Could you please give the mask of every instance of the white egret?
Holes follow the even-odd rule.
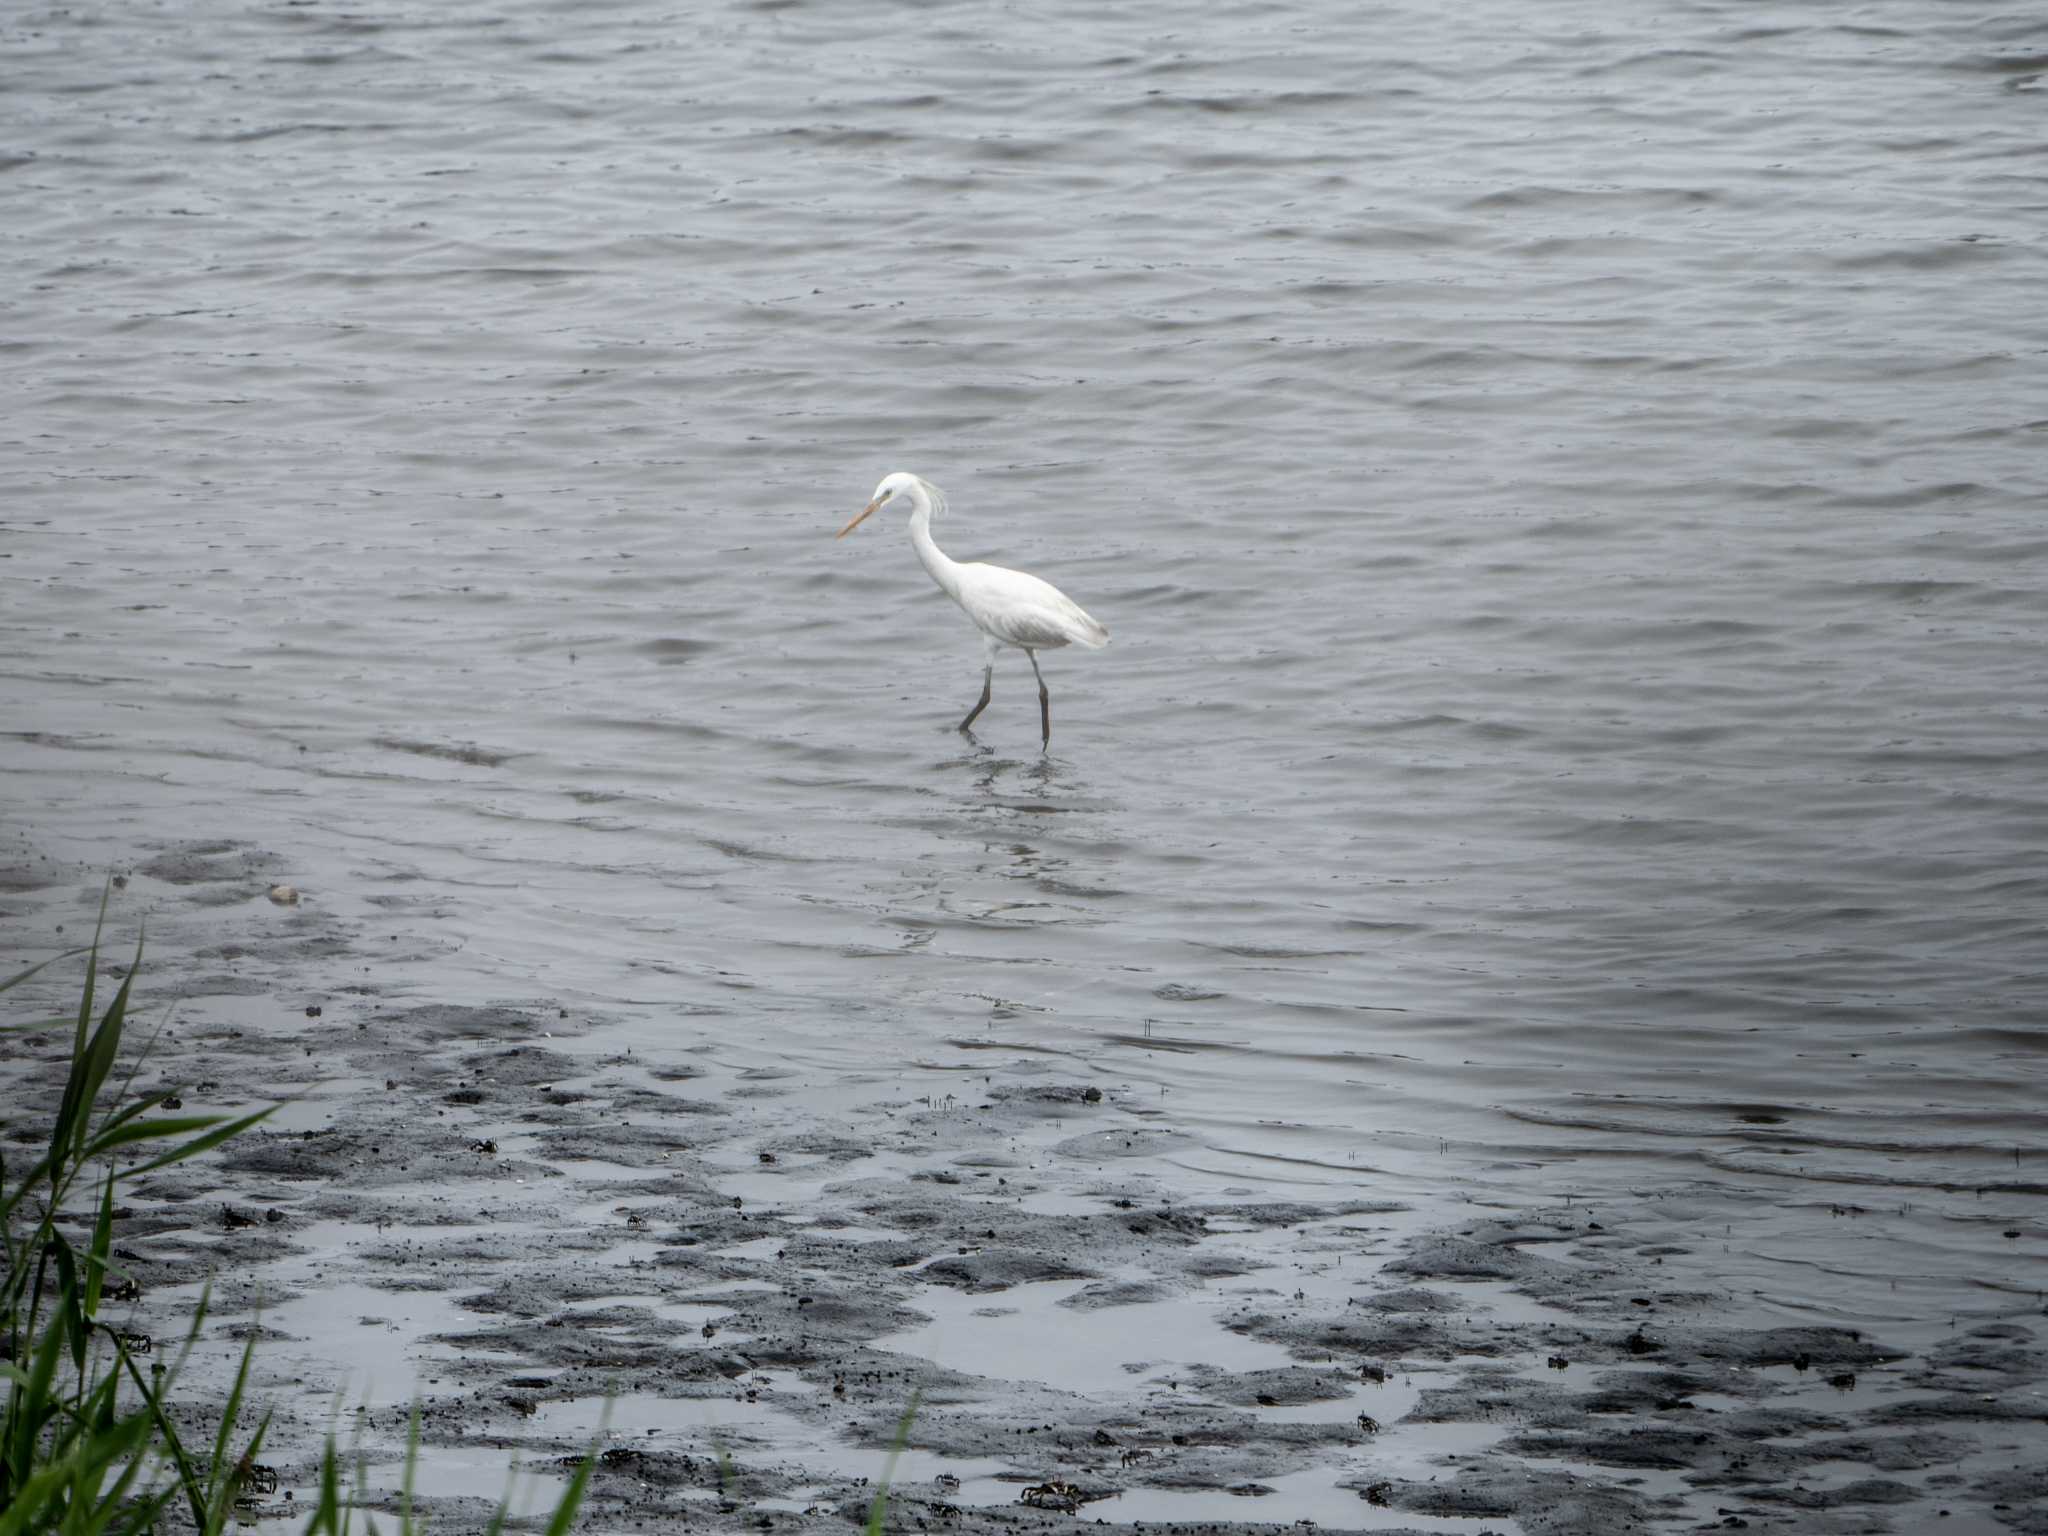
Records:
[[[881,479],[868,505],[835,535],[842,538],[885,504],[904,499],[912,505],[909,528],[914,550],[937,585],[958,604],[984,634],[984,684],[979,700],[957,728],[965,733],[990,702],[994,661],[1003,645],[1024,650],[1038,680],[1043,747],[1050,747],[1049,695],[1035,653],[1076,643],[1097,650],[1108,643],[1108,630],[1052,585],[1030,574],[980,562],[963,563],[952,560],[935,544],[929,528],[933,517],[946,509],[945,495],[934,485],[913,473],[894,472]]]

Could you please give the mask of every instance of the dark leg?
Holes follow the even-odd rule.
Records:
[[[968,731],[974,721],[990,702],[992,682],[992,663],[985,669],[984,686],[978,702],[957,728],[963,732]]]
[[[1038,685],[1042,725],[1042,750],[1049,749],[1050,730],[1049,695],[1033,651],[1027,650],[1027,655],[1031,662]]]

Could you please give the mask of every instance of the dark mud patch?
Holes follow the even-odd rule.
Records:
[[[518,1039],[545,1035],[562,1021],[558,1018],[550,1020],[533,1011],[511,1007],[452,1004],[432,1004],[376,1015],[374,1022],[387,1038],[416,1049],[425,1049],[448,1042]]]
[[[1295,1367],[1235,1373],[1222,1372],[1200,1366],[1187,1374],[1188,1384],[1208,1398],[1237,1407],[1284,1407],[1346,1399],[1352,1396],[1358,1380],[1353,1373]]]
[[[1017,1285],[1074,1278],[1091,1278],[1095,1272],[1062,1255],[1014,1249],[996,1249],[938,1259],[924,1267],[922,1274],[933,1283],[955,1286],[970,1292],[983,1293],[1005,1290]]]
[[[227,899],[261,895],[273,882],[283,865],[275,855],[231,841],[196,841],[167,846],[136,867],[135,873],[177,887],[231,885],[236,888]],[[192,891],[187,899],[211,903],[218,893]]]
[[[44,890],[61,883],[69,883],[69,872],[53,869],[46,860],[38,862],[27,859],[0,860],[0,896],[23,894]]]
[[[2036,1457],[2020,1465],[1979,1478],[1970,1491],[1978,1500],[1988,1503],[1998,1519],[2024,1536],[2048,1536],[2048,1460]]]
[[[460,1132],[411,1121],[362,1130],[332,1130],[266,1134],[259,1128],[232,1142],[222,1153],[222,1167],[231,1173],[260,1175],[296,1183],[318,1183],[331,1187],[429,1186],[443,1188],[469,1182],[501,1182],[560,1177],[562,1171],[546,1163],[501,1156],[493,1140],[473,1138]]]
[[[685,637],[665,637],[645,642],[634,648],[637,653],[652,657],[658,665],[679,665],[684,664],[718,648],[718,642]]]
[[[1087,1310],[1147,1304],[1165,1300],[1186,1290],[1186,1285],[1176,1285],[1158,1278],[1094,1283],[1058,1303],[1061,1307],[1072,1310]]]
[[[412,755],[445,760],[472,766],[497,767],[513,759],[517,753],[486,748],[473,743],[442,743],[387,736],[373,737],[373,744],[386,749]]]

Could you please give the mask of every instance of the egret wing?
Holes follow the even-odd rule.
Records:
[[[1052,585],[1025,572],[978,563],[962,567],[961,606],[980,627],[1003,642],[1026,648],[1053,648],[1075,643],[1098,649],[1108,641],[1108,630]]]

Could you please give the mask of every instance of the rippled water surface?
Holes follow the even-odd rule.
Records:
[[[958,1071],[992,1046],[1149,1089],[1199,1142],[1198,1167],[1341,1188],[1358,1179],[1531,1196],[1713,1184],[1758,1195],[1758,1233],[1728,1264],[1792,1307],[1827,1309],[1827,1266],[1903,1278],[1935,1298],[2039,1287],[2048,893],[2048,386],[2043,386],[2048,23],[2022,9],[1920,4],[1418,5],[581,4],[177,0],[154,8],[16,8],[0,21],[0,410],[0,767],[9,817],[40,847],[105,868],[182,838],[240,838],[279,853],[310,900],[420,936],[419,995],[578,999],[651,1047],[695,1041],[826,1068],[895,1058]],[[830,536],[897,467],[948,490],[941,544],[1052,578],[1113,629],[1107,652],[1048,654],[1055,737],[1041,758],[1029,667],[1009,656],[973,742],[952,730],[980,685],[976,636],[917,566],[895,513]],[[1891,1210],[1878,1258],[1813,1236],[1838,1200]]]

